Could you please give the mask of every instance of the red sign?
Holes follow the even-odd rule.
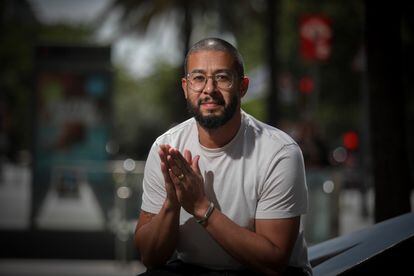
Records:
[[[319,60],[323,61],[328,60],[331,54],[331,40],[332,36],[331,21],[330,19],[322,15],[307,15],[301,17],[300,22],[300,49],[302,57],[306,60],[314,61],[315,60]]]

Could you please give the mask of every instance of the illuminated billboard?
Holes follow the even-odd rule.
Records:
[[[103,213],[94,191],[101,188],[93,184],[103,179],[103,175],[92,174],[88,171],[92,164],[98,164],[107,161],[109,157],[105,147],[110,140],[111,124],[111,93],[112,79],[110,61],[110,47],[74,46],[38,46],[36,50],[36,67],[34,97],[34,156],[33,211],[34,227],[39,228],[61,229],[68,230],[69,225],[75,229],[85,229],[96,230],[102,227],[103,221]]]

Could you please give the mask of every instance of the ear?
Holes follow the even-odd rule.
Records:
[[[247,92],[249,85],[249,78],[247,76],[243,76],[241,83],[240,90],[240,98],[242,98]]]
[[[188,97],[187,81],[187,79],[186,78],[182,78],[181,81],[182,87],[184,94],[186,100]]]

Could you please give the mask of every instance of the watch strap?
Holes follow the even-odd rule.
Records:
[[[211,201],[207,210],[203,217],[200,219],[196,219],[196,222],[203,225],[205,224],[212,213],[215,207],[213,202]]]

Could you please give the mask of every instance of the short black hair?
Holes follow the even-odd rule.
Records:
[[[187,66],[188,60],[190,55],[195,52],[208,50],[215,51],[222,51],[228,53],[233,56],[235,62],[237,74],[241,77],[245,76],[244,75],[244,65],[242,57],[237,49],[233,45],[226,41],[220,38],[210,37],[211,38],[206,38],[199,41],[192,46],[189,50],[185,58],[184,65],[184,71],[187,76]]]

